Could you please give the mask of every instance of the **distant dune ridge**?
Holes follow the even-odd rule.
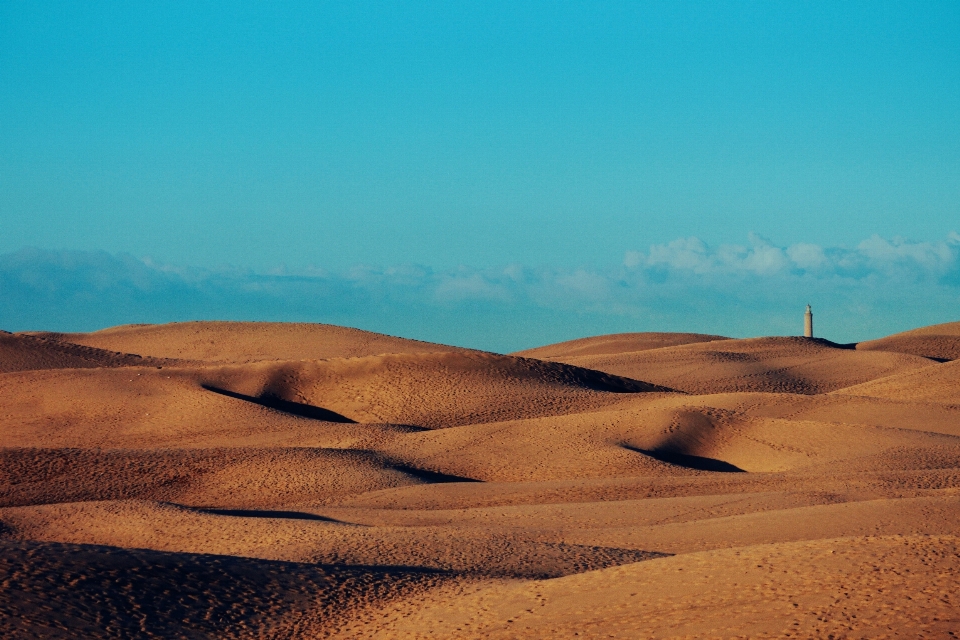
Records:
[[[861,350],[887,351],[911,354],[944,361],[960,359],[960,322],[955,322],[930,326],[892,335],[884,338],[859,343],[856,349]]]
[[[29,335],[15,334],[0,331],[0,373],[47,369],[65,369],[160,365],[173,363],[160,359],[116,352],[63,341],[46,339]]]
[[[547,359],[628,377],[641,378],[650,382],[695,394],[746,391],[801,393],[824,393],[900,372],[932,365],[931,359],[905,353],[878,351],[863,351],[817,339],[795,338],[756,338],[743,340],[702,340],[635,351],[605,351],[600,353],[579,355],[576,351]]]
[[[352,328],[321,324],[253,322],[181,322],[159,325],[126,325],[83,334],[35,333],[39,337],[98,348],[153,357],[221,363],[250,362],[264,360],[288,360],[319,359],[405,353],[461,352],[465,349],[384,335]]]
[[[642,351],[680,345],[730,339],[722,336],[688,333],[660,333],[646,332],[644,333],[635,333],[615,334],[578,339],[517,352],[512,355],[546,359],[558,359],[566,357],[609,355]]]
[[[632,333],[579,339],[502,355],[321,324],[191,322],[117,327],[87,334],[0,333],[0,635],[7,637],[143,637],[530,638],[555,637],[946,637],[960,632],[955,580],[960,567],[960,323],[931,326],[851,346],[793,336],[740,339],[689,333]]]

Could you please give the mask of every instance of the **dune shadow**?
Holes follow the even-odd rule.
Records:
[[[225,396],[249,402],[302,417],[329,422],[348,423],[357,423],[353,420],[330,410],[302,403],[285,400],[271,396],[256,397],[234,392],[209,385],[201,385],[203,389]]]
[[[474,483],[483,481],[475,479],[421,469],[404,464],[387,460],[384,462],[397,471],[403,472],[427,483],[460,483],[465,482]]]
[[[838,343],[822,338],[804,338],[824,346],[836,349],[849,350],[856,350],[857,346],[857,343]]]
[[[719,472],[732,472],[745,473],[745,470],[727,462],[721,460],[664,450],[648,450],[626,445],[621,445],[627,449],[648,456],[664,463],[696,470]]]
[[[0,602],[0,638],[144,638],[303,637],[300,622],[318,620],[323,626],[309,637],[319,637],[342,620],[351,620],[356,607],[375,605],[423,592],[458,576],[455,572],[417,566],[288,562],[227,555],[161,551],[110,546],[26,541],[0,541],[0,564],[4,578],[4,590]]]
[[[370,426],[376,426],[398,433],[420,433],[434,430],[429,428],[417,425],[408,424],[392,423],[386,422],[388,423],[364,423]]]
[[[283,519],[317,521],[340,524],[353,524],[331,518],[310,513],[294,511],[272,510],[234,509],[224,508],[197,508],[193,510],[201,513],[236,517],[255,518]]]

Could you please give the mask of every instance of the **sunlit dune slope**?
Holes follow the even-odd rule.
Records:
[[[5,427],[0,436],[0,446],[119,447],[274,445],[353,446],[381,430],[349,423],[401,423],[431,428],[575,412],[619,402],[625,394],[662,389],[648,384],[557,363],[472,352],[468,353],[400,354],[320,361],[270,362],[215,367],[94,369],[20,372],[0,375],[0,407]]]
[[[583,508],[583,503],[602,503],[619,516],[626,513],[624,502],[637,500],[636,510],[649,514],[656,521],[672,521],[653,506],[663,499],[689,500],[704,496],[712,496],[743,511],[720,510],[701,503],[682,510],[693,519],[748,513],[758,508],[751,495],[774,492],[782,496],[769,502],[768,510],[801,505],[831,504],[839,500],[871,500],[941,492],[949,494],[960,480],[960,446],[899,451],[894,450],[849,461],[832,461],[785,473],[734,473],[666,474],[512,482],[453,483],[408,486],[349,497],[323,506],[322,513],[352,521],[372,523],[408,524],[428,521],[426,515],[435,514],[431,524],[443,522],[462,524],[466,519],[459,510],[479,510],[495,507],[487,512],[509,517],[511,512],[503,507],[545,506],[571,504],[577,520],[582,515],[589,520],[589,510]],[[567,531],[575,525],[558,519],[552,524]],[[365,509],[377,514],[371,521],[360,514]],[[798,502],[797,496],[813,496],[812,501]],[[387,509],[392,515],[403,514],[402,518],[384,518]],[[476,520],[486,526],[495,523]],[[588,527],[593,523],[577,523]],[[542,521],[535,524],[542,529]]]
[[[321,407],[358,422],[390,422],[437,428],[538,416],[578,412],[619,402],[622,394],[670,391],[662,387],[564,364],[477,352],[462,353],[396,354],[358,358],[223,368],[206,370],[205,385],[250,397],[273,398]]]
[[[167,361],[111,351],[25,335],[15,334],[0,331],[0,373],[30,370],[70,368],[120,367],[127,366],[148,366],[152,364],[174,364]]]
[[[707,342],[728,339],[722,336],[688,333],[639,332],[635,333],[612,334],[578,339],[539,347],[517,352],[512,355],[544,359],[556,359],[579,356],[605,355],[634,352],[693,343]]]
[[[851,483],[851,475],[818,468],[822,481],[811,473],[793,474],[787,478],[760,478],[741,475],[724,482],[702,477],[674,478],[672,482],[652,482],[650,477],[620,484],[620,490],[635,491],[633,499],[625,491],[614,498],[613,491],[597,501],[585,501],[586,495],[566,484],[567,503],[541,499],[549,489],[559,496],[564,486],[558,483],[537,483],[538,487],[529,486],[531,497],[539,487],[541,500],[524,502],[514,495],[515,504],[454,509],[372,508],[370,501],[356,501],[357,506],[325,505],[306,509],[341,521],[361,523],[369,527],[454,528],[459,532],[532,532],[583,545],[610,548],[653,549],[677,554],[710,549],[855,535],[954,534],[960,524],[960,498],[951,491],[930,491],[928,481],[939,476],[940,483],[949,479],[933,470],[927,473],[864,474]],[[48,539],[115,543],[116,538],[69,538],[124,529],[98,523],[110,518],[91,514],[92,506],[6,508],[0,514],[12,535],[55,536]],[[441,487],[421,485],[377,492],[383,498],[416,492],[422,494]],[[442,487],[480,489],[476,494],[500,492],[508,500],[507,487],[478,483],[462,487],[452,484]],[[677,495],[655,496],[639,492],[645,483],[648,490],[674,491]],[[615,483],[597,483],[593,486],[616,490]],[[152,546],[152,542],[140,537],[139,546]]]
[[[933,365],[934,361],[914,355],[853,350],[824,340],[784,337],[750,339],[703,342],[643,351],[618,354],[562,357],[554,360],[618,375],[639,379],[694,394],[756,391],[808,394],[825,393],[877,378]]]
[[[238,449],[191,449],[119,450],[28,448],[0,449],[0,505],[6,506],[136,498],[169,501],[198,506],[213,505],[232,508],[267,507],[308,501],[317,502],[388,488],[444,479],[432,474],[423,474],[371,452],[309,448],[248,448]]]
[[[138,368],[31,371],[0,375],[0,415],[4,424],[0,434],[0,447],[74,447],[119,448],[273,446],[349,447],[394,427],[370,426],[317,420],[203,389],[204,368]]]
[[[374,566],[412,566],[505,578],[533,578],[556,577],[660,557],[664,555],[641,550],[552,542],[520,530],[497,527],[485,529],[479,527],[457,528],[422,526],[360,526],[318,516],[308,511],[280,510],[197,509],[171,504],[137,501],[108,502],[104,501],[4,508],[0,510],[0,520],[5,526],[0,539],[64,541],[191,553],[215,553],[274,560]],[[449,543],[454,535],[458,544]]]
[[[960,361],[954,361],[886,377],[843,389],[836,393],[847,395],[870,396],[898,400],[907,400],[953,404],[960,404]]]
[[[639,476],[660,477],[697,474],[786,471],[834,461],[848,461],[888,451],[960,446],[960,415],[951,415],[953,434],[823,420],[813,420],[760,416],[749,410],[735,410],[704,406],[683,406],[683,396],[649,397],[628,401],[626,405],[585,413],[463,426],[458,428],[410,433],[383,441],[378,450],[416,466],[448,474],[498,482],[522,482],[580,478]]]
[[[940,360],[953,360],[960,359],[960,322],[949,323],[934,325],[896,334],[882,338],[858,343],[856,349],[863,350],[897,352],[917,355]]]
[[[252,322],[217,322],[199,321],[153,325],[126,325],[93,332],[67,334],[47,333],[35,334],[43,337],[97,348],[155,357],[216,362],[245,362],[261,360],[291,360],[365,356],[387,353],[416,353],[465,350],[459,348],[384,335],[362,330],[325,324]]]
[[[356,626],[338,637],[453,638],[640,637],[644,638],[761,637],[886,637],[890,638],[951,637],[960,626],[960,614],[953,586],[960,566],[960,545],[954,536],[860,537],[768,545],[681,555],[542,582],[481,587],[466,594],[440,590],[387,607],[375,625]]]

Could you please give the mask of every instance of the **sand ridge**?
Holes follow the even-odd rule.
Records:
[[[179,322],[159,325],[143,324],[114,327],[90,333],[35,333],[40,337],[63,342],[154,357],[207,362],[250,362],[264,360],[320,359],[398,353],[456,352],[469,351],[461,348],[396,337],[340,326],[311,323],[243,322]]]
[[[878,378],[933,365],[934,361],[920,356],[882,351],[862,351],[823,340],[787,337],[771,337],[736,340],[708,341],[634,352],[601,355],[567,356],[550,359],[617,375],[638,379],[693,394],[754,391],[814,394],[830,392]]]
[[[960,404],[960,386],[957,381],[960,376],[960,363],[950,361],[929,370],[922,369],[893,375],[845,388],[836,392],[837,394],[875,397],[899,400],[908,400],[955,405]]]
[[[0,373],[48,369],[115,367],[140,366],[160,366],[177,364],[177,361],[150,357],[144,358],[135,354],[123,353],[27,335],[12,334],[0,331]]]
[[[634,333],[615,334],[586,338],[582,338],[517,352],[512,355],[544,359],[559,359],[567,357],[605,355],[635,352],[694,343],[709,342],[729,339],[723,336],[689,333],[672,333],[642,332]]]
[[[177,323],[113,328],[88,334],[0,334],[0,633],[14,637],[230,637],[455,638],[628,637],[945,637],[960,632],[953,587],[960,563],[956,533],[960,520],[960,372],[947,351],[915,353],[896,340],[848,345],[798,338],[729,339],[700,334],[623,334],[577,340],[503,356],[323,325],[268,323]],[[952,324],[910,332],[947,344]]]
[[[390,608],[377,627],[391,637],[506,638],[528,637],[647,638],[743,637],[756,638],[825,637],[913,638],[953,636],[960,623],[954,591],[955,568],[960,556],[957,537],[857,537],[687,554],[533,584],[481,586],[465,593],[440,590]],[[369,628],[358,624],[338,637],[371,637]],[[402,610],[415,607],[414,615],[404,615]]]
[[[960,323],[955,322],[935,325],[912,330],[878,339],[858,343],[856,349],[861,350],[867,350],[897,352],[922,356],[942,361],[947,361],[960,359]]]

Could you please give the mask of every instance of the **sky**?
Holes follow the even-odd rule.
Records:
[[[847,342],[960,317],[960,4],[953,2],[536,2],[32,3],[0,0],[0,298],[0,328],[86,330],[114,324],[218,317],[323,321],[498,350],[611,331],[691,330],[740,336],[794,333],[806,302],[813,303],[828,337]]]

